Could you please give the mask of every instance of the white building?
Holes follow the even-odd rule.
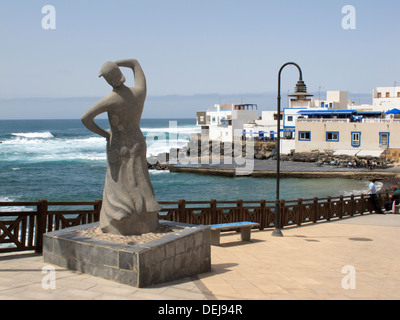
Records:
[[[277,121],[277,111],[262,111],[262,116],[257,119],[243,124],[243,135],[248,139],[252,139],[257,138],[261,139],[270,138],[276,137]],[[282,112],[281,117],[282,119]],[[282,128],[282,123],[281,126]]]
[[[314,150],[330,150],[336,152],[341,152],[379,154],[385,150],[399,153],[394,158],[400,158],[400,120],[396,121],[399,116],[387,116],[386,119],[382,119],[383,112],[396,108],[400,109],[400,87],[377,87],[373,92],[373,104],[356,105],[348,100],[348,93],[344,91],[327,91],[326,99],[310,99],[310,94],[302,95],[292,94],[289,107],[283,109],[280,114],[281,122],[280,134],[282,143],[287,143],[288,147],[281,146],[281,150],[289,150],[293,149],[297,152],[302,152]],[[235,136],[239,138],[254,139],[277,138],[277,111],[262,111],[262,117],[258,116],[257,105],[251,104],[226,104],[224,105],[216,105],[208,110],[197,113],[197,124],[201,126],[205,133],[209,135],[209,139],[227,142],[233,141]]]
[[[400,120],[396,119],[398,117],[391,115],[387,115],[386,118],[382,117],[386,111],[396,108],[400,108],[400,87],[379,87],[373,90],[373,105],[356,105],[349,102],[345,108],[329,111],[330,116],[326,117],[321,114],[312,116],[298,117],[295,125],[296,133],[295,152],[309,152],[313,150],[325,151],[329,150],[337,154],[343,154],[361,157],[369,155],[372,156],[380,156],[385,154],[398,162],[400,153]],[[332,106],[334,110],[336,104],[334,100],[347,100],[346,95],[340,93],[335,97],[332,93],[327,100],[333,97]],[[308,111],[300,111],[303,115],[312,114],[312,110]],[[342,102],[337,105],[341,106]]]
[[[377,87],[377,88],[373,90],[373,109],[376,110],[383,111],[385,112],[391,109],[396,108],[400,109],[400,87],[396,87],[394,86],[392,87]]]
[[[390,110],[395,108],[400,109],[400,87],[392,86],[394,87],[378,87],[373,90],[372,97],[372,104],[355,104],[351,102],[349,104],[349,108],[356,110],[373,111],[377,111],[386,112]],[[390,119],[390,116],[386,117]]]
[[[215,106],[206,111],[197,112],[197,125],[201,126],[202,130],[202,134],[208,135],[210,140],[216,140],[225,142],[229,142],[233,141],[235,136],[241,138],[243,130],[244,124],[249,122],[253,122],[259,118],[256,104],[216,104]]]
[[[398,153],[400,149],[400,120],[372,119],[363,119],[362,122],[352,122],[347,119],[298,119],[296,126],[296,131],[295,152],[310,152],[317,149],[321,152],[330,151],[334,154],[339,154],[354,156],[381,156],[385,150],[390,154]],[[399,157],[397,154],[395,161],[398,161]]]
[[[327,109],[331,109],[335,110],[340,109],[348,109],[348,104],[349,106],[350,101],[348,101],[348,92],[346,91],[327,91],[327,96],[325,100],[316,99],[312,99],[312,103],[311,107],[316,108]]]

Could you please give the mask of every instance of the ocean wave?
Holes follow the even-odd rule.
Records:
[[[32,145],[33,144],[46,144],[50,145],[63,144],[63,143],[68,144],[94,144],[104,143],[107,139],[100,137],[87,137],[83,138],[65,139],[59,138],[47,140],[45,139],[32,138],[28,138],[21,136],[17,136],[16,134],[12,134],[17,137],[12,139],[2,141],[2,144],[9,145],[13,145],[17,144],[21,145],[26,144]]]
[[[0,196],[0,202],[8,202],[15,201],[15,200],[9,197],[5,196]]]
[[[64,140],[66,141],[76,143],[76,142],[81,143],[92,143],[105,142],[106,140],[106,138],[102,137],[86,137],[82,138],[76,138]]]
[[[33,157],[32,157],[31,161],[74,161],[78,160],[83,161],[106,161],[106,156],[105,152],[103,153],[72,153],[60,155],[58,154],[46,154],[41,156]]]
[[[147,156],[155,156],[161,153],[169,152],[171,148],[182,148],[188,145],[188,139],[171,139],[169,140],[154,140],[152,141],[146,140],[147,144]]]
[[[150,176],[151,175],[167,174],[171,172],[168,170],[160,170],[150,169],[149,172]]]
[[[105,145],[106,139],[102,137],[87,137],[69,139],[61,138],[42,139],[36,138],[29,139],[31,138],[16,136],[14,138],[4,141],[1,145],[0,160],[11,161],[33,162],[50,161],[79,160],[98,160],[103,161],[106,159],[105,152]]]
[[[27,144],[25,145],[40,144],[44,144],[49,142],[43,139],[32,138],[16,137],[17,138],[2,141],[2,144],[5,145],[22,145]]]
[[[71,161],[75,160],[84,161],[106,161],[106,138],[98,136],[81,136],[67,137],[58,135],[54,136],[49,130],[45,132],[13,133],[9,139],[3,140],[1,145],[0,160],[11,161],[33,162],[60,161]],[[169,128],[158,128],[144,136],[147,146],[147,157],[151,156],[155,156],[161,153],[169,152],[171,148],[181,148],[187,145],[189,139],[189,135],[179,133],[175,136],[171,134],[162,133],[162,130]],[[193,132],[192,127],[189,132]]]
[[[0,212],[11,212],[28,211],[32,211],[35,209],[31,208],[22,206],[0,206]],[[0,202],[11,202],[18,201],[15,199],[10,197],[4,196],[0,196]]]
[[[37,138],[45,138],[43,139],[50,138],[54,138],[54,136],[51,132],[47,131],[45,132],[37,132],[19,133],[11,133],[11,135],[19,137],[32,139]]]
[[[155,128],[140,128],[143,133],[143,134],[150,133],[172,133],[185,134],[200,133],[201,129],[198,127],[175,127],[171,126],[173,127]]]

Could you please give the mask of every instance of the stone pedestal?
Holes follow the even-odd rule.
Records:
[[[158,239],[144,243],[128,245],[123,245],[92,238],[82,237],[75,231],[99,225],[97,223],[79,226],[45,234],[43,240],[43,254],[45,262],[57,265],[65,268],[100,277],[136,287],[144,287],[211,271],[210,226],[191,225],[166,221],[160,221],[160,225],[167,225],[173,227],[179,226],[183,229],[178,232],[170,232]]]

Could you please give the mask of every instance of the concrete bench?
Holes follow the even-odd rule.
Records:
[[[223,230],[236,229],[240,229],[241,231],[241,240],[244,241],[250,241],[251,229],[253,227],[259,226],[259,224],[258,223],[248,222],[234,222],[236,223],[215,224],[210,226],[211,234],[211,245],[220,245],[220,232]]]

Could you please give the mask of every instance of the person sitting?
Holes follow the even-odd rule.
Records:
[[[385,208],[388,212],[389,211],[391,210],[392,213],[395,213],[395,206],[399,204],[400,202],[400,191],[398,188],[398,186],[393,185],[392,188],[392,193],[393,194],[389,195],[389,202],[385,204]]]

